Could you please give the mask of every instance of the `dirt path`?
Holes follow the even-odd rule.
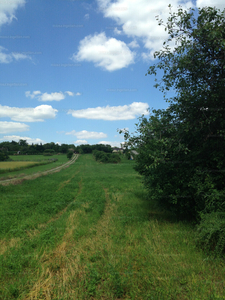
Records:
[[[0,181],[0,184],[5,185],[13,184],[14,185],[22,183],[25,180],[30,180],[35,179],[41,176],[47,175],[53,173],[58,172],[63,169],[68,167],[76,161],[79,156],[80,155],[76,154],[74,155],[73,155],[72,159],[67,162],[64,164],[52,169],[41,172],[33,173],[35,174],[28,175],[21,177],[17,177],[10,179]]]

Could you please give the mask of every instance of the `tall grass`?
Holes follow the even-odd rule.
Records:
[[[192,225],[174,220],[167,212],[157,210],[155,204],[147,199],[140,177],[133,169],[133,161],[124,160],[119,164],[106,165],[96,163],[91,155],[81,155],[77,161],[66,170],[15,186],[0,187],[2,197],[0,203],[0,299],[50,299],[54,300],[87,299],[225,299],[224,284],[224,260],[214,259],[195,246],[195,232]]]

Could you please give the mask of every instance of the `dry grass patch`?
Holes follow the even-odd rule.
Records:
[[[19,238],[12,238],[9,240],[4,240],[6,239],[0,240],[0,255],[4,254],[8,249],[14,247],[18,247],[20,244],[21,243],[21,239]]]
[[[88,236],[82,237],[77,241],[74,240],[73,235],[75,231],[83,221],[87,220],[87,216],[84,209],[89,207],[88,203],[84,203],[79,210],[72,211],[69,215],[67,222],[66,230],[61,243],[57,247],[51,254],[45,252],[41,258],[42,262],[42,273],[40,277],[33,287],[29,294],[25,299],[30,300],[44,299],[46,300],[61,296],[66,299],[80,299],[79,297],[82,288],[81,286],[87,276],[87,269],[86,262],[97,253],[102,253],[99,255],[103,256],[102,250],[103,250],[102,246],[107,244],[107,251],[110,251],[112,244],[110,240],[109,231],[111,217],[113,214],[114,205],[111,204],[107,190],[105,189],[106,204],[104,212],[97,224],[90,228],[89,231]]]
[[[39,164],[38,162],[30,161],[10,161],[8,162],[0,162],[0,169],[4,169],[2,170],[8,169],[12,170],[16,168],[25,167],[27,166]]]

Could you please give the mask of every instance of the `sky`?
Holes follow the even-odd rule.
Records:
[[[184,8],[210,6],[224,9],[224,0],[197,0],[197,2],[172,0],[114,0],[0,0],[0,142],[24,139],[30,144],[36,144],[53,142],[78,145],[83,144],[96,144],[101,143],[119,147],[123,141],[123,135],[118,134],[117,130],[125,128],[134,133],[139,118],[143,115],[147,117],[149,113],[148,109],[166,109],[169,105],[163,98],[163,94],[153,86],[155,82],[153,76],[145,76],[149,67],[155,63],[153,53],[161,48],[163,42],[167,37],[163,27],[158,25],[156,18],[157,15],[166,22],[169,10],[167,5],[171,4],[176,12],[179,5]]]

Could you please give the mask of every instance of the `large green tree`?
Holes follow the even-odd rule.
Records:
[[[224,188],[225,170],[224,150],[225,146],[225,10],[222,12],[216,8],[206,7],[196,10],[191,9],[187,12],[180,7],[176,13],[171,11],[166,25],[159,19],[159,25],[164,26],[168,34],[168,40],[164,42],[162,50],[155,52],[156,63],[148,69],[148,75],[157,75],[158,70],[163,70],[162,79],[154,85],[160,88],[164,93],[169,105],[166,110],[153,110],[149,119],[142,117],[137,125],[137,134],[133,137],[126,132],[125,136],[130,145],[136,145],[139,149],[136,168],[144,177],[144,181],[151,194],[157,201],[176,213],[180,217],[200,218],[200,214],[214,211],[225,212],[225,206]],[[167,98],[167,91],[172,89],[177,94],[172,98]]]

